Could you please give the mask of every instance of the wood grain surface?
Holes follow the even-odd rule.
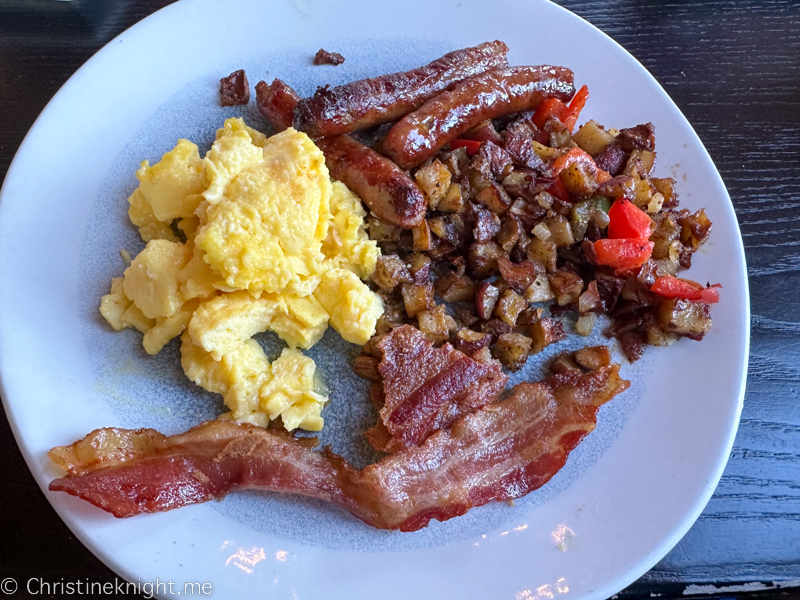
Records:
[[[679,545],[648,574],[619,595],[625,598],[674,597],[704,593],[737,593],[751,589],[800,586],[800,365],[800,263],[800,2],[787,0],[601,0],[591,1],[565,0],[559,3],[596,25],[630,51],[657,78],[691,122],[713,158],[730,192],[741,225],[749,268],[753,319],[748,387],[738,436],[722,481],[703,514]],[[0,4],[0,181],[29,127],[50,98],[80,65],[112,37],[169,2],[162,0],[75,0],[69,3],[46,0],[3,0]],[[73,537],[48,504],[25,466],[4,415],[0,419],[0,460],[4,467],[4,490],[0,497],[0,577],[113,581],[115,576]]]

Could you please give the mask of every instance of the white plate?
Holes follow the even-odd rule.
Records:
[[[144,355],[137,332],[114,333],[102,322],[96,307],[112,276],[121,274],[120,247],[135,252],[142,246],[126,218],[126,198],[135,186],[134,171],[142,158],[156,159],[182,136],[207,145],[225,116],[244,114],[254,126],[262,123],[254,109],[221,109],[217,98],[218,78],[245,66],[252,82],[280,77],[308,95],[317,86],[414,67],[453,49],[497,38],[509,43],[511,64],[561,63],[574,69],[578,84],[588,84],[593,94],[583,116],[617,128],[653,120],[657,131],[660,175],[676,175],[683,207],[706,207],[715,227],[711,240],[696,257],[691,277],[723,283],[722,303],[713,309],[714,327],[702,344],[684,340],[667,349],[648,349],[644,360],[622,371],[635,385],[600,411],[598,428],[577,450],[551,483],[514,505],[487,506],[414,534],[373,531],[340,510],[301,498],[250,492],[168,513],[118,520],[68,495],[45,492],[55,509],[81,541],[114,570],[133,582],[173,581],[182,592],[184,582],[210,582],[217,597],[336,598],[605,598],[647,571],[681,538],[706,504],[721,474],[733,440],[741,406],[748,353],[749,304],[742,241],[729,197],[705,149],[681,113],[643,67],[608,37],[565,10],[543,1],[339,2],[236,0],[191,0],[171,5],[117,37],[73,76],[43,112],[18,152],[3,187],[0,216],[0,370],[7,413],[27,463],[43,490],[57,473],[45,455],[51,446],[73,442],[98,426],[154,427],[172,434],[219,412],[219,401],[190,384],[180,371],[174,342],[155,360]],[[330,335],[312,352],[334,388],[332,406],[326,409],[326,439],[340,451],[363,462],[366,447],[359,433],[372,418],[363,386],[346,367],[355,350]],[[343,53],[348,61],[336,68],[310,66],[311,56],[321,47]],[[532,361],[526,376],[537,376],[540,361]]]

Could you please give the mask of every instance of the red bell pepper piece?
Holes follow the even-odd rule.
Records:
[[[609,218],[608,237],[612,239],[620,239],[627,238],[643,240],[649,240],[651,233],[652,220],[646,213],[631,202],[623,198],[615,201],[611,207],[608,214]]]
[[[585,85],[580,88],[571,101],[568,108],[568,113],[563,121],[571,133],[575,126],[579,117],[580,113],[584,107],[589,96],[589,92],[588,87]]]
[[[467,154],[471,156],[477,153],[479,149],[482,142],[475,140],[458,139],[451,141],[450,148],[454,150],[460,147],[465,147]]]
[[[569,113],[569,107],[563,102],[555,98],[550,98],[543,101],[536,110],[532,118],[532,122],[541,130],[546,122],[551,116],[554,116],[563,122]]]
[[[595,250],[598,264],[613,267],[618,273],[630,272],[640,267],[650,258],[654,246],[654,242],[636,239],[601,239],[594,242]]]
[[[719,303],[719,294],[717,290],[722,285],[716,284],[705,287],[697,282],[668,275],[657,278],[651,288],[652,292],[667,298],[677,298],[702,302],[708,304]]]

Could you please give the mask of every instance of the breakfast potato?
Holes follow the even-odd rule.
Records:
[[[422,311],[417,314],[419,329],[433,342],[437,344],[449,340],[450,331],[456,330],[457,326],[455,320],[448,314],[444,305],[438,305],[430,309]]]
[[[539,353],[546,347],[561,340],[566,339],[567,335],[560,321],[547,317],[543,317],[538,321],[530,325],[526,328],[526,332],[532,340],[531,353]]]
[[[530,354],[533,342],[531,338],[518,333],[506,333],[500,335],[495,346],[493,354],[504,366],[513,372],[517,371],[523,367]]]
[[[407,316],[411,318],[415,317],[419,313],[434,307],[434,288],[432,282],[427,282],[421,285],[412,283],[402,284],[401,291]]]

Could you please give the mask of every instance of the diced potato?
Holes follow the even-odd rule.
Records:
[[[701,340],[710,329],[712,324],[708,305],[681,299],[667,299],[662,302],[658,309],[657,316],[658,324],[667,332],[689,337],[696,340]]]
[[[628,198],[632,197],[634,193],[635,178],[630,175],[620,175],[601,184],[598,188],[596,193],[601,196],[612,198],[619,198],[623,197]]]
[[[564,217],[560,215],[555,215],[546,219],[545,223],[550,231],[553,241],[557,247],[566,247],[575,243],[569,221]]]
[[[481,190],[476,197],[477,202],[483,205],[496,214],[502,214],[508,210],[512,203],[512,201],[507,192],[499,184],[491,183]]]
[[[560,270],[555,273],[547,276],[554,293],[559,306],[565,306],[569,304],[577,303],[583,290],[583,281],[581,277],[569,271]]]
[[[677,336],[671,333],[664,331],[655,319],[650,315],[648,315],[649,318],[645,320],[645,332],[648,345],[665,347],[670,345],[676,341]]]
[[[451,182],[452,175],[449,169],[437,158],[429,164],[418,169],[414,176],[417,183],[427,197],[429,208],[435,211],[441,199],[445,197]]]
[[[584,197],[588,197],[592,195],[598,187],[597,178],[597,170],[593,163],[586,161],[575,161],[567,167],[563,169],[559,175],[563,184],[567,191],[571,196]]]
[[[466,354],[471,355],[483,348],[489,346],[491,339],[491,334],[483,332],[479,332],[466,328],[461,328],[457,333],[455,337],[455,347]]]
[[[500,297],[494,310],[494,315],[512,327],[516,324],[517,318],[522,311],[527,307],[527,301],[511,289],[507,289]]]
[[[655,165],[655,161],[656,155],[655,151],[640,149],[634,149],[631,153],[629,161],[639,159],[647,174],[651,173]]]
[[[634,193],[632,201],[636,206],[646,211],[652,199],[653,193],[652,187],[647,179],[642,179],[634,183]]]
[[[664,198],[663,206],[669,208],[675,208],[677,205],[677,194],[675,190],[675,180],[671,178],[651,178],[651,183],[653,186]]]
[[[465,147],[460,147],[454,150],[440,152],[439,157],[444,165],[446,166],[454,178],[459,179],[466,171],[469,165],[469,160]],[[442,210],[441,205],[438,210]]]
[[[677,223],[673,214],[667,213],[656,217],[656,225],[650,237],[650,241],[654,242],[652,255],[655,260],[664,259],[670,257],[670,247],[672,243],[679,238],[681,229]]]
[[[695,251],[707,240],[711,232],[712,224],[706,215],[704,209],[700,209],[696,213],[683,217],[678,217],[678,223],[681,227],[681,242]]]
[[[467,226],[462,217],[457,214],[444,216],[434,217],[427,219],[428,226],[431,232],[439,238],[455,246],[460,246],[467,236]]]
[[[377,259],[376,268],[372,275],[371,280],[386,292],[393,292],[401,283],[407,283],[411,281],[411,277],[405,264],[397,255],[382,255]]]
[[[544,348],[553,343],[566,339],[567,335],[564,330],[562,322],[548,317],[543,317],[538,321],[528,326],[526,329],[527,334],[532,338],[533,342],[531,349],[532,353],[536,353],[541,352]]]
[[[506,257],[499,245],[494,242],[476,242],[469,247],[467,257],[470,268],[474,276],[479,279],[486,278],[498,272],[498,258]]]
[[[451,183],[444,197],[438,202],[437,210],[444,212],[451,212],[456,213],[461,211],[465,205],[465,201],[461,186],[457,183]]]
[[[573,142],[568,129],[565,127],[561,129],[550,131],[550,146],[554,148],[569,148],[575,146],[575,143]]]
[[[476,295],[476,308],[478,316],[483,319],[489,319],[492,314],[500,296],[500,290],[491,283],[485,282],[479,286]]]
[[[401,290],[407,316],[413,318],[419,313],[434,307],[434,290],[432,281],[421,285],[411,283],[403,284]]]
[[[503,220],[500,231],[497,234],[497,240],[505,252],[510,252],[517,243],[521,235],[524,235],[521,224],[516,218],[508,217]]]
[[[544,270],[540,263],[526,260],[516,263],[504,258],[498,259],[498,264],[503,280],[507,282],[510,287],[520,294],[525,293],[535,280],[538,275],[542,274]]]
[[[583,150],[593,156],[600,154],[610,144],[614,141],[615,137],[599,126],[596,121],[592,120],[583,125],[572,137],[573,141]]]
[[[439,305],[421,312],[417,314],[419,329],[434,343],[440,343],[448,340],[450,331],[457,329],[456,321],[448,314],[444,305]]]
[[[556,148],[550,147],[533,140],[532,145],[534,151],[543,161],[548,162],[554,159],[558,155],[558,151]]]
[[[535,303],[546,302],[555,298],[555,296],[546,274],[539,274],[534,280],[530,287],[525,291],[524,296],[525,300],[530,303]]]
[[[604,345],[587,347],[574,351],[574,358],[579,365],[589,370],[595,370],[609,365],[611,361],[611,357],[609,347]]]
[[[485,364],[496,364],[498,361],[493,357],[491,352],[488,346],[486,346],[472,354],[471,358],[476,361]]]
[[[411,276],[413,283],[422,284],[428,281],[432,264],[430,257],[419,253],[415,253],[408,256],[405,262]]]
[[[399,226],[392,225],[382,221],[376,217],[370,215],[367,218],[367,226],[370,239],[379,242],[399,242],[402,230]]]
[[[533,238],[527,248],[527,253],[529,260],[538,261],[543,265],[548,273],[555,273],[557,269],[557,246],[554,239],[543,240],[538,238]],[[571,231],[566,223],[567,229],[571,236]]]
[[[542,316],[543,312],[543,308],[535,308],[530,306],[522,311],[517,319],[517,327],[526,327],[538,321]]]
[[[412,229],[413,239],[413,247],[414,251],[430,251],[434,246],[434,238],[429,226],[428,220],[426,219],[418,226]]]
[[[475,282],[467,276],[459,274],[455,272],[451,272],[436,280],[435,285],[436,292],[445,302],[471,301],[475,296],[477,286]]]
[[[499,336],[493,353],[507,369],[515,372],[522,368],[527,360],[530,354],[533,341],[527,336],[517,333],[506,333]]]
[[[376,334],[362,346],[362,354],[372,356],[380,360],[383,356],[383,352],[378,348],[378,344],[384,339],[385,335],[380,334]],[[384,304],[387,305],[389,304],[384,299]]]
[[[586,313],[590,311],[596,311],[601,309],[602,305],[596,281],[593,280],[588,284],[586,289],[580,296],[578,302],[578,311],[581,313]]]

